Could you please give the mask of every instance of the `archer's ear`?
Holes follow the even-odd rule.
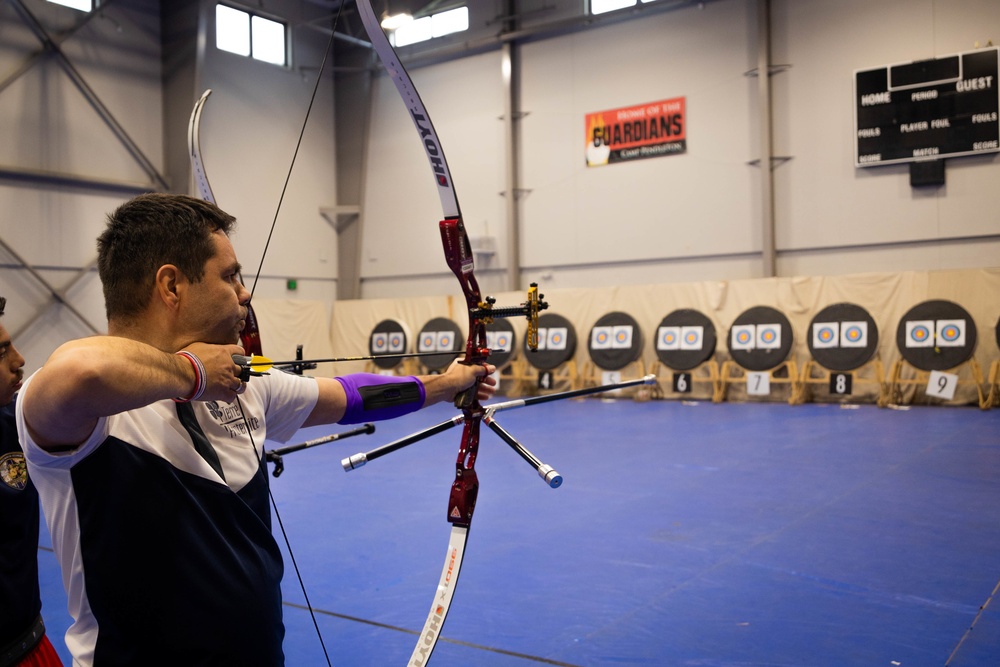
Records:
[[[171,308],[176,308],[180,300],[180,286],[184,281],[183,275],[177,267],[171,264],[167,264],[160,267],[156,273],[154,289],[156,298]]]

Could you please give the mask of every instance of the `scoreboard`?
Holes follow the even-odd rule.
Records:
[[[909,162],[1000,151],[1000,82],[998,78],[998,48],[994,47],[939,58],[855,71],[855,167],[866,167],[892,163]]]

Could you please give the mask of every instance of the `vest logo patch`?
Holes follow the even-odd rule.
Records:
[[[26,488],[28,479],[26,462],[22,453],[18,452],[12,452],[3,455],[0,459],[0,479],[10,488],[20,491]]]

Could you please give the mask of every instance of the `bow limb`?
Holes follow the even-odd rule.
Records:
[[[197,191],[200,198],[213,204],[217,203],[206,173],[202,156],[200,144],[200,129],[203,109],[212,90],[207,88],[193,108],[188,127],[188,149],[192,173]],[[248,302],[245,324],[240,334],[241,343],[246,353],[250,354],[262,355],[262,347],[258,321],[252,305]],[[242,284],[243,280],[241,273],[237,275]]]
[[[484,302],[474,275],[474,265],[470,242],[463,223],[455,189],[440,141],[428,114],[408,74],[396,55],[383,32],[369,0],[357,0],[358,11],[373,46],[399,92],[424,146],[437,188],[444,216],[440,224],[440,232],[447,263],[460,282],[469,310],[469,331],[463,364],[485,364],[489,352],[486,337],[486,318],[481,313],[491,305]],[[452,525],[448,548],[436,595],[417,644],[407,664],[412,667],[424,667],[434,650],[451,604],[464,556],[466,543],[478,492],[478,481],[474,467],[478,449],[483,410],[477,398],[478,386],[474,386],[456,397],[456,406],[462,409],[463,433],[456,466],[456,475],[449,499],[448,520]]]

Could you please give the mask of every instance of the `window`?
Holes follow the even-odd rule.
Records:
[[[637,4],[637,0],[591,0],[590,5],[591,14],[596,15],[635,6]],[[644,4],[656,0],[638,0]]]
[[[216,46],[221,50],[282,66],[287,64],[286,24],[250,12],[219,4],[216,8]]]
[[[85,12],[90,12],[93,8],[93,0],[48,0],[49,2]]]
[[[400,26],[394,30],[391,36],[391,42],[397,47],[409,45],[445,35],[468,30],[469,26],[468,8],[464,6],[458,8],[423,17]]]

